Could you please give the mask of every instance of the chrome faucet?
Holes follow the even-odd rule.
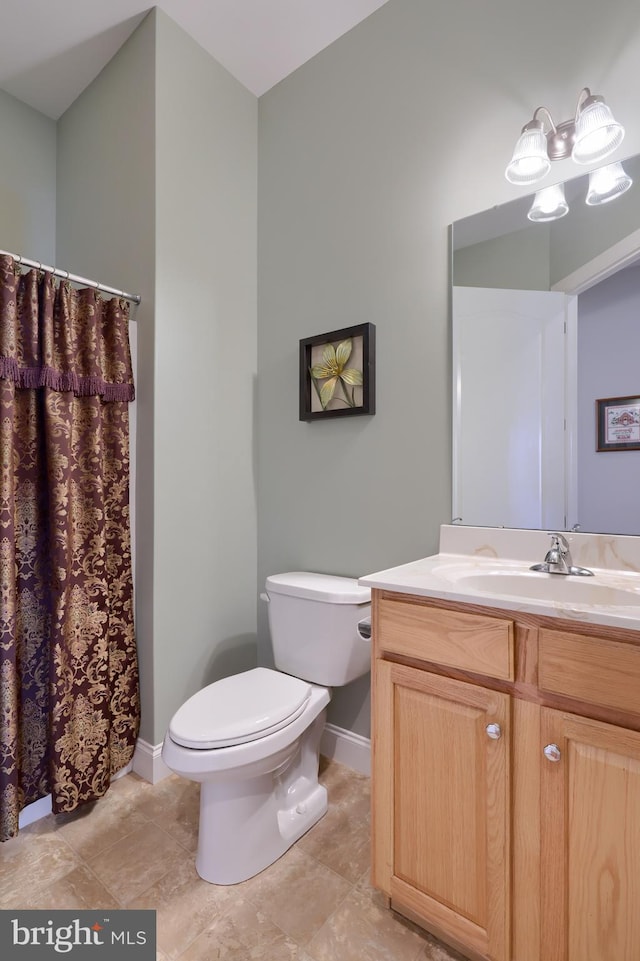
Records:
[[[543,563],[531,566],[530,570],[552,574],[588,576],[593,576],[593,572],[585,568],[574,566],[568,542],[564,536],[556,531],[549,535],[552,539],[552,543]]]

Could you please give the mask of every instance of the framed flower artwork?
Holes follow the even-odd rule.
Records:
[[[303,421],[375,413],[375,325],[367,323],[329,332],[300,340],[299,383],[299,419]]]

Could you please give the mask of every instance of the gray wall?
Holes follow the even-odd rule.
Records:
[[[56,163],[56,125],[54,121],[22,103],[5,92],[0,90],[0,249],[50,264],[55,260]]]
[[[143,722],[141,736],[152,745],[161,742],[172,713],[195,690],[217,677],[251,666],[256,662],[256,510],[253,425],[256,366],[256,269],[257,101],[162,12],[155,9],[59,122],[58,205],[58,259],[81,273],[142,294],[138,312],[136,548],[136,622],[141,664]]]
[[[141,736],[154,744],[156,671],[161,669],[163,653],[156,648],[154,634],[154,525],[155,235],[155,18],[149,16],[88,88],[58,121],[57,232],[57,264],[77,273],[141,295],[142,305],[135,311],[137,340],[136,403],[137,439],[135,455],[136,475],[136,521],[135,582],[136,628],[140,664],[142,711]]]
[[[189,694],[215,679],[256,665],[257,546],[255,440],[255,385],[257,374],[257,100],[159,9],[157,13],[156,126],[156,300],[154,629],[156,657],[156,743],[162,738],[171,715]]]
[[[546,225],[530,225],[526,228],[456,250],[453,256],[453,285],[458,286],[487,287],[503,289],[550,290],[549,229]],[[454,224],[454,238],[457,229]]]
[[[639,358],[640,354],[640,266],[634,266],[615,274],[578,297],[578,518],[584,530],[640,535],[640,509],[638,499],[640,488],[640,450],[596,452],[596,399],[624,396],[640,396]]]
[[[627,121],[630,153],[640,145],[640,91],[636,82],[640,11],[622,0],[606,10],[594,2],[560,4],[545,0],[532,7],[505,1],[426,4],[423,0],[392,0],[261,98],[259,126],[259,579],[272,572],[298,568],[358,575],[426,555],[437,549],[439,525],[450,518],[450,355],[448,309],[448,223],[515,196],[503,173],[519,131],[540,102],[562,117],[572,115],[580,87],[589,82]],[[306,424],[297,421],[297,351],[299,338],[368,320],[377,326],[378,413],[373,416]],[[368,734],[366,692],[362,683],[355,691],[336,693],[329,719]],[[575,167],[564,161],[554,171],[555,180],[575,175]],[[268,657],[268,638],[261,623],[261,651]]]

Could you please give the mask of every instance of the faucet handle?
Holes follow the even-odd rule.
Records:
[[[568,542],[565,536],[558,532],[548,532],[550,537],[552,538],[552,548],[556,547],[562,550],[562,553],[566,553],[570,550]]]

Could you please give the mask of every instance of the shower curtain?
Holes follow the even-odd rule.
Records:
[[[128,403],[135,398],[128,335],[128,302],[115,298],[105,301],[95,289],[78,290],[45,271],[31,270],[23,274],[10,255],[0,257],[0,841],[17,834],[19,812],[25,805],[51,793],[54,813],[68,812],[105,794],[112,776],[131,760],[139,725],[139,687],[134,630],[129,513],[129,450]]]

